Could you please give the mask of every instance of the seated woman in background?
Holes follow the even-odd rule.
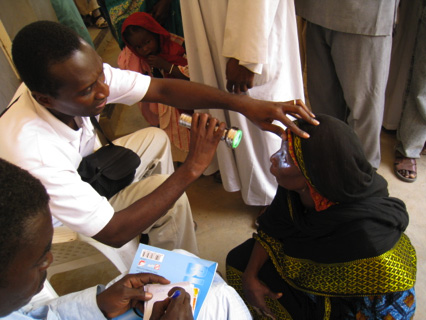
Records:
[[[131,15],[123,22],[121,35],[123,40],[126,45],[118,57],[118,64],[121,69],[131,70],[155,77],[174,78],[189,80],[187,61],[185,57],[185,50],[183,46],[183,38],[172,34],[165,30],[150,14],[143,12],[138,12]],[[174,160],[183,162],[189,149],[189,131],[185,128],[178,125],[180,111],[172,107],[156,103],[139,102],[139,107],[144,118],[153,126],[158,126],[167,133],[172,143],[180,152],[176,150],[173,151]]]
[[[365,157],[360,143],[354,131],[344,122],[326,115],[317,115],[320,126],[312,126],[301,120],[296,121],[299,127],[310,135],[310,139],[301,139],[288,130],[288,141],[283,141],[281,149],[271,157],[271,172],[276,178],[279,185],[275,198],[265,213],[259,217],[259,228],[254,237],[230,251],[227,257],[227,280],[243,297],[251,310],[263,315],[272,315],[279,319],[387,319],[391,315],[398,319],[412,319],[416,307],[414,286],[416,275],[416,252],[405,233],[409,220],[405,205],[401,200],[389,197],[386,180],[373,169]]]

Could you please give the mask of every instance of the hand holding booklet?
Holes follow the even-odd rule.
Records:
[[[191,295],[192,308],[195,320],[196,320],[210,288],[217,268],[217,263],[212,261],[205,260],[192,255],[187,255],[177,252],[162,249],[143,244],[140,244],[134,259],[129,273],[138,273],[145,272],[157,274],[168,279],[171,283],[167,285],[151,284],[145,286],[145,291],[153,292],[153,297],[149,302],[145,303],[144,319],[149,320],[153,305],[156,301],[165,300],[170,289],[177,286],[184,288]],[[117,320],[139,320],[142,318],[132,309],[124,314],[114,319]]]

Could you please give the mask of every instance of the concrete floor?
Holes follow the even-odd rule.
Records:
[[[224,274],[224,268],[225,258],[228,251],[251,236],[254,231],[253,222],[260,208],[247,206],[243,202],[239,192],[233,193],[225,192],[221,184],[215,182],[212,176],[203,176],[187,189],[187,194],[192,207],[194,218],[198,222],[197,238],[202,258],[216,261],[220,264],[218,270]],[[417,161],[418,171],[418,180],[414,183],[406,183],[397,179],[393,172],[393,149],[395,142],[395,135],[387,132],[382,132],[381,140],[382,150],[382,161],[378,172],[388,180],[390,194],[401,199],[406,203],[410,217],[410,222],[407,232],[417,251],[418,259],[418,268],[416,288],[417,294],[417,309],[415,317],[416,320],[426,319],[426,223],[424,205],[425,207],[426,183],[426,157],[424,156]],[[88,287],[100,283],[106,283],[119,273],[107,259],[89,266],[53,275],[51,279],[52,285],[59,294],[63,294]],[[117,106],[114,110],[111,121],[114,121],[114,130],[116,135],[123,135],[146,125],[137,108]],[[110,40],[102,55],[105,61],[116,67],[116,60],[119,50],[114,40]],[[61,251],[60,246],[56,246],[55,251]]]

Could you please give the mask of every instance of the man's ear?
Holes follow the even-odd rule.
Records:
[[[47,108],[52,108],[52,106],[53,98],[49,95],[37,92],[38,91],[32,91],[32,95],[35,100],[41,105]]]

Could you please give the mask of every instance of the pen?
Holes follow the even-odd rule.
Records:
[[[175,298],[179,297],[180,293],[181,294],[180,290],[176,290],[172,295],[170,298]]]

